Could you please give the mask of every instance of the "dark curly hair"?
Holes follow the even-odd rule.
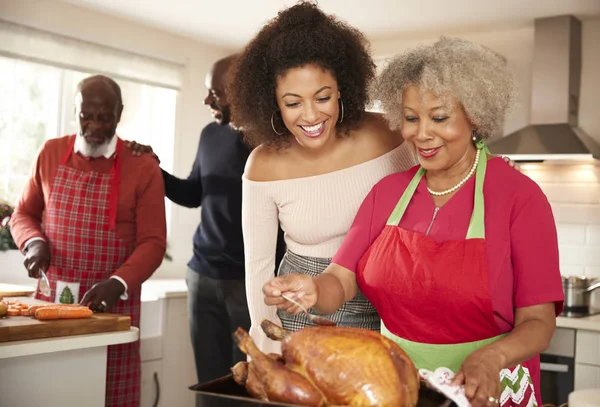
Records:
[[[304,66],[308,64],[315,64],[330,72],[337,81],[344,107],[343,123],[336,123],[338,134],[347,133],[358,126],[362,120],[369,97],[369,87],[375,76],[375,65],[370,54],[370,44],[361,32],[330,15],[325,14],[312,2],[303,1],[280,12],[277,16],[265,25],[238,56],[230,72],[227,93],[233,119],[237,125],[243,128],[247,143],[254,147],[263,143],[270,146],[281,147],[289,143],[290,132],[283,126],[283,134],[279,135],[274,132],[271,125],[271,116],[278,108],[275,95],[277,78],[290,69]],[[276,115],[280,119],[275,122],[281,124],[281,118]]]

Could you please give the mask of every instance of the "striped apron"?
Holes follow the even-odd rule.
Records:
[[[117,205],[117,197],[120,175],[120,157],[122,141],[118,139],[113,166],[109,174],[82,171],[72,168],[67,165],[73,151],[76,134],[62,159],[53,182],[50,195],[46,207],[42,226],[49,242],[51,254],[51,264],[47,273],[52,291],[50,298],[43,296],[38,287],[34,298],[52,302],[73,302],[73,294],[69,288],[70,284],[78,288],[75,299],[81,300],[83,294],[95,284],[109,278],[131,255],[133,248],[125,245],[116,234],[115,229]],[[138,407],[140,391],[140,369],[139,340],[131,343],[109,346],[107,357],[106,395],[105,406],[110,407]],[[132,326],[139,327],[140,317],[140,291],[130,293],[128,301],[119,300],[110,312],[130,316]],[[62,291],[57,293],[57,288]]]

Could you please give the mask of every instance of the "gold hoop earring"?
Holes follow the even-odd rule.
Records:
[[[338,121],[340,123],[342,123],[344,118],[344,108],[343,101],[340,96],[339,100],[341,105],[341,113],[340,117]]]
[[[280,136],[284,134],[283,130],[281,133],[280,133],[276,131],[274,124],[274,116],[276,112],[277,111],[274,111],[271,117],[271,125],[274,132],[276,134]]]

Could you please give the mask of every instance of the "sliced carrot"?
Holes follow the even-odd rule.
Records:
[[[19,316],[21,311],[20,309],[13,308],[9,308],[7,312],[7,315],[10,316]]]
[[[29,315],[29,310],[27,309],[21,309],[20,311],[20,315],[23,316],[29,316],[30,314]]]

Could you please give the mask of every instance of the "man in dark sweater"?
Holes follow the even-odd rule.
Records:
[[[202,383],[226,375],[234,364],[247,358],[232,341],[232,333],[239,327],[249,330],[250,325],[245,288],[244,249],[241,225],[242,175],[250,150],[242,141],[242,135],[230,122],[230,113],[225,90],[226,74],[236,56],[232,55],[216,62],[206,77],[207,95],[204,102],[211,110],[215,122],[209,124],[202,130],[197,153],[191,172],[187,179],[180,179],[162,170],[166,196],[173,202],[183,206],[193,208],[201,206],[201,221],[193,238],[193,255],[188,264],[186,279],[188,287],[188,309],[191,337],[198,379]],[[275,265],[279,265],[284,252],[283,234],[280,229]],[[130,147],[136,152],[152,152],[150,147],[131,142]]]

